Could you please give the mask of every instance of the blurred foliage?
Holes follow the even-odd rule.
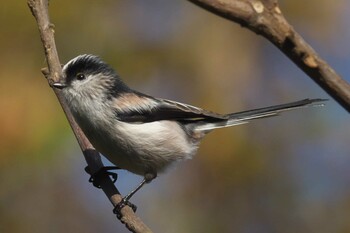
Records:
[[[331,100],[324,109],[308,109],[238,127],[213,132],[204,139],[198,155],[193,160],[182,163],[149,185],[137,195],[134,201],[139,207],[139,215],[157,232],[349,232],[350,228],[347,218],[350,212],[348,140],[350,132],[347,113]],[[51,18],[55,26],[57,44],[62,64],[78,54],[91,53],[99,55],[117,69],[126,82],[136,89],[152,95],[181,101],[219,112],[237,111],[311,97],[328,97],[286,58],[262,38],[238,26],[209,13],[185,1],[110,1],[77,1],[50,1]],[[96,190],[89,184],[83,170],[85,164],[62,111],[39,69],[46,65],[35,22],[24,1],[5,1],[0,6],[0,76],[2,81],[0,87],[0,186],[0,232],[115,232],[116,227],[121,232],[127,232],[112,214],[110,205],[100,190]],[[280,0],[282,10],[295,26],[322,55],[328,54],[327,58],[345,77],[350,75],[348,66],[350,55],[347,43],[350,38],[349,23],[350,6],[347,1],[302,1]],[[124,193],[131,189],[139,178],[122,172],[118,185]]]

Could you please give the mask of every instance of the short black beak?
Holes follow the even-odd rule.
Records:
[[[52,86],[59,89],[63,89],[63,88],[67,87],[67,85],[63,83],[57,82],[56,82],[52,84]]]

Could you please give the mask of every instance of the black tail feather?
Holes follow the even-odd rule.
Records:
[[[198,131],[205,132],[209,132],[214,129],[226,127],[243,124],[247,123],[251,120],[262,118],[270,117],[280,115],[278,114],[282,112],[304,107],[311,106],[323,106],[325,101],[328,99],[305,99],[299,101],[278,105],[245,111],[234,113],[229,114],[225,115],[228,119],[217,122],[201,122],[201,124],[197,124],[195,128],[197,132]]]
[[[245,111],[229,114],[227,116],[231,119],[246,119],[244,118],[252,119],[251,116],[254,119],[264,117],[266,114],[266,117],[277,115],[281,112],[290,110],[304,107],[309,106],[323,106],[324,104],[323,102],[327,101],[327,99],[306,99],[302,100],[289,103],[278,105],[267,107],[261,108]]]

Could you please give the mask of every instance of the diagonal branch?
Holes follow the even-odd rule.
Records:
[[[62,71],[58,56],[54,38],[54,28],[49,19],[48,6],[48,0],[28,0],[28,5],[37,22],[41,39],[43,45],[48,66],[48,69],[43,69],[43,72],[47,79],[50,85],[55,81],[58,81],[62,75]],[[92,174],[100,170],[103,166],[100,155],[93,147],[90,143],[74,120],[62,95],[59,90],[53,89],[63,109],[79,144],[89,167],[89,170]],[[121,220],[131,232],[152,232],[135,214],[130,207],[126,206],[121,211]],[[99,185],[113,205],[115,206],[120,202],[122,198],[119,192],[111,180],[107,175],[103,175],[99,180]]]
[[[325,91],[331,96],[345,109],[350,113],[350,85],[343,79],[316,53],[294,29],[288,22],[283,15],[278,5],[278,0],[187,0],[215,14],[237,23],[244,27],[246,27],[256,33],[261,35],[270,41],[295,63],[295,64],[311,78]]]

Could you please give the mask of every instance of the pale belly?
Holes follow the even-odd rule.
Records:
[[[189,141],[183,130],[176,122],[170,121],[161,121],[139,124],[133,124],[117,121],[114,128],[103,131],[106,127],[90,127],[83,130],[95,148],[114,164],[119,167],[136,174],[143,175],[147,173],[158,173],[163,171],[174,162],[192,158],[197,149],[197,143]]]

